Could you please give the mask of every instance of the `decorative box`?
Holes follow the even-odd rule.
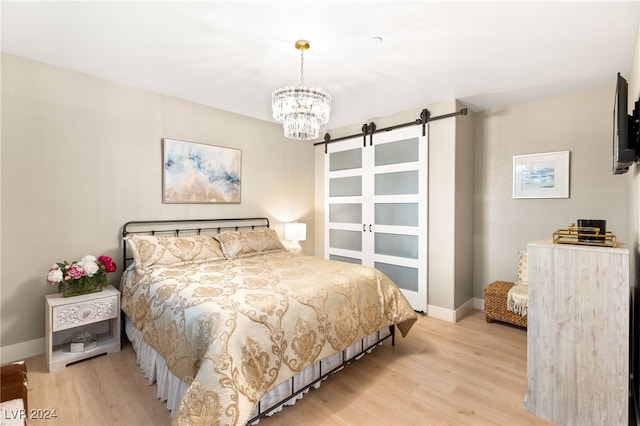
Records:
[[[75,353],[80,352],[84,352],[93,348],[97,347],[97,335],[92,333],[86,332],[80,332],[73,336],[70,345],[70,352]]]

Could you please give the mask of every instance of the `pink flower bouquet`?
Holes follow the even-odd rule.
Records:
[[[106,273],[112,272],[116,271],[116,265],[110,257],[104,255],[97,257],[91,255],[87,255],[78,261],[70,263],[66,261],[53,264],[49,269],[46,281],[49,285],[58,284],[58,292],[62,293],[63,297],[67,297],[99,291],[106,285]]]

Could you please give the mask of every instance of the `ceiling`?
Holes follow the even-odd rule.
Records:
[[[333,106],[330,121],[320,132],[439,102],[458,99],[477,111],[607,84],[614,85],[616,72],[629,76],[640,19],[640,2],[582,1],[559,2],[499,1],[415,1],[411,2],[331,1],[233,1],[185,2],[150,1],[128,2],[12,2],[1,1],[1,51],[272,122],[270,102],[273,89],[298,85],[300,80],[300,52],[293,47],[296,39],[309,39],[311,47],[304,55],[304,84],[310,87],[320,87],[331,93]]]

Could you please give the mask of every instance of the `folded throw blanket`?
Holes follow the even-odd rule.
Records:
[[[527,300],[528,286],[521,284],[516,284],[508,291],[507,300],[507,308],[508,310],[520,315],[523,317],[527,317]]]

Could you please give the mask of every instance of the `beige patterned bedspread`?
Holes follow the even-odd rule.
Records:
[[[280,251],[241,259],[217,261],[195,265],[153,268],[144,274],[124,274],[122,286],[122,308],[144,336],[146,342],[164,357],[171,372],[190,386],[172,422],[179,425],[246,424],[258,399],[273,387],[316,361],[343,349],[353,342],[387,325],[396,324],[404,337],[418,317],[396,286],[383,273],[371,268]]]

